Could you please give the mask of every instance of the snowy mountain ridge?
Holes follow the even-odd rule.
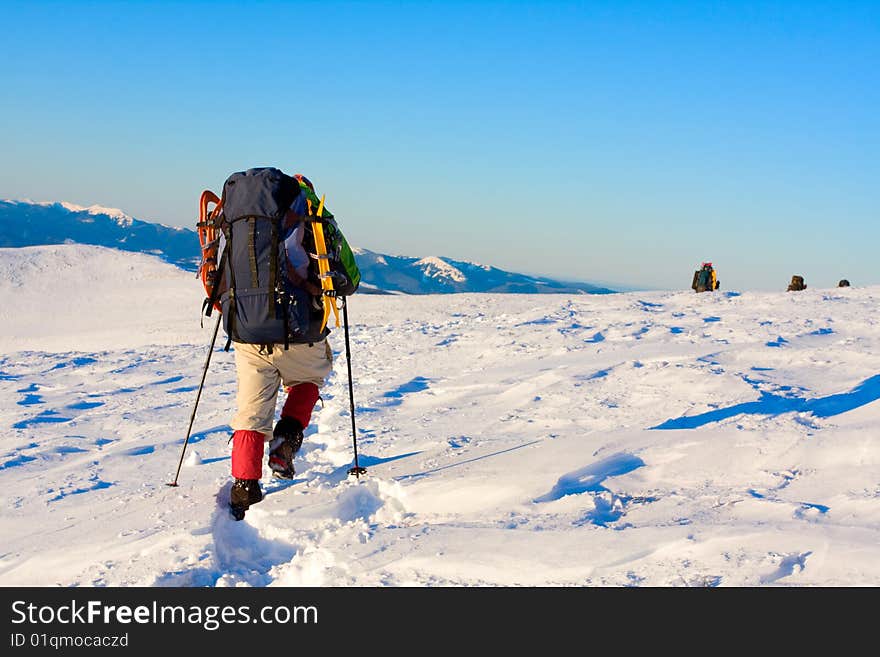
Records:
[[[454,283],[461,283],[467,280],[466,276],[457,268],[438,257],[434,256],[427,256],[416,261],[415,265],[421,267],[426,277],[436,279],[441,281],[445,279]]]
[[[120,210],[115,208],[110,208],[98,205],[93,205],[85,207],[62,201],[58,204],[72,212],[85,212],[94,215],[105,215],[116,219],[118,224],[125,227],[131,226],[133,222],[133,218]]]

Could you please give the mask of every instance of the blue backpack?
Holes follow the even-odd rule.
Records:
[[[296,197],[300,194],[300,186],[297,180],[275,168],[257,168],[231,174],[224,184],[221,203],[222,212],[216,221],[225,239],[225,246],[218,271],[221,277],[218,289],[214,291],[222,310],[224,329],[228,335],[227,350],[231,341],[254,344],[289,344],[290,336],[307,329],[299,318],[305,314],[297,311],[297,300],[291,293],[294,285],[288,278],[283,242],[286,215]]]
[[[210,315],[216,301],[221,309],[228,350],[232,341],[262,345],[283,344],[286,350],[291,342],[311,341],[322,336],[315,335],[314,319],[322,314],[323,304],[321,282],[317,272],[316,252],[310,224],[314,193],[307,185],[275,168],[266,167],[234,173],[225,181],[219,206],[220,213],[211,219],[226,241],[215,276],[216,281],[205,303],[206,315]],[[331,271],[339,296],[348,296],[357,289],[360,276],[349,247],[330,214],[325,212],[320,220],[329,233]],[[298,267],[295,252],[306,259],[307,264]]]

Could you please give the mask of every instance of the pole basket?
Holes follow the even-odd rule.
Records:
[[[349,476],[353,475],[359,478],[359,477],[367,472],[366,468],[359,466],[349,468],[348,473]]]

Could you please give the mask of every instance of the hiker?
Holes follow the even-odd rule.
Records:
[[[838,284],[838,287],[850,287],[850,282],[846,279],[841,279]]]
[[[799,291],[807,289],[807,285],[805,284],[803,276],[797,275],[793,275],[791,281],[791,282],[788,286],[787,291]]]
[[[231,467],[234,480],[229,497],[232,515],[239,521],[250,506],[262,500],[260,485],[265,442],[269,443],[268,465],[274,477],[291,480],[295,473],[293,461],[303,442],[303,434],[333,363],[327,323],[331,308],[336,313],[336,296],[350,296],[358,287],[360,276],[354,257],[332,215],[317,197],[312,182],[299,173],[291,177],[272,167],[231,174],[224,186],[219,222],[226,242],[218,272],[219,285],[212,295],[220,304],[229,347],[233,343],[237,378],[237,410],[230,425],[233,429]],[[280,384],[288,391],[279,419],[275,424],[276,401]],[[327,275],[322,277],[319,262],[327,262]],[[209,315],[214,299],[206,300]]]
[[[698,292],[714,291],[718,289],[720,285],[720,281],[718,281],[716,273],[711,262],[703,262],[700,269],[695,271],[692,282],[692,289]]]

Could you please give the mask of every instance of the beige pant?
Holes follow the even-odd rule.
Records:
[[[237,411],[232,422],[232,430],[250,430],[265,433],[267,439],[271,438],[273,430],[277,396],[280,384],[286,387],[309,381],[320,388],[332,369],[332,351],[326,339],[313,344],[290,344],[288,351],[281,345],[274,345],[272,354],[260,353],[261,345],[233,342],[237,377]]]

